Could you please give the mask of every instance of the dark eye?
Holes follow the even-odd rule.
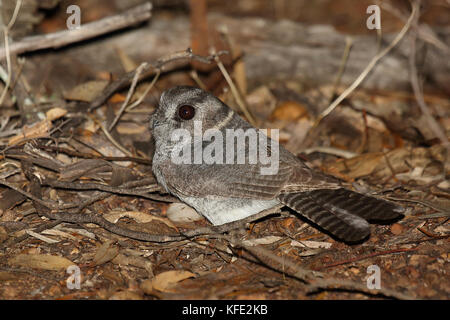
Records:
[[[189,105],[183,105],[178,108],[178,114],[180,118],[184,120],[188,120],[192,119],[195,115],[195,108]]]

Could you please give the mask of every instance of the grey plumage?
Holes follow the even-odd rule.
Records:
[[[215,128],[224,134],[227,129],[245,129],[253,128],[236,113],[210,93],[194,87],[181,86],[169,89],[162,94],[159,106],[151,120],[156,149],[153,159],[152,169],[158,181],[167,191],[193,207],[215,225],[221,224],[241,219],[282,203],[304,216],[336,237],[345,241],[358,241],[367,237],[371,231],[366,220],[391,220],[399,217],[403,209],[390,202],[360,194],[343,188],[338,180],[313,170],[280,145],[279,152],[278,173],[271,175],[261,175],[261,163],[251,164],[247,161],[243,164],[175,164],[169,157],[176,144],[170,140],[173,130],[183,128],[192,133],[194,129],[193,121],[201,121],[204,130]],[[182,120],[177,114],[178,108],[186,105],[195,107],[195,117],[189,120]],[[269,138],[267,138],[269,152],[270,148]]]

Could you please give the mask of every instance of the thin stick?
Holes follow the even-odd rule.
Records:
[[[121,107],[118,113],[108,128],[109,133],[112,129],[113,129],[119,120],[128,104],[134,92],[140,75],[147,66],[148,64],[144,61],[136,70],[135,74],[132,81],[130,88],[127,94],[126,98]]]
[[[156,82],[158,80],[161,73],[162,72],[158,69],[156,72],[156,74],[153,79],[152,81],[145,90],[143,94],[132,104],[125,110],[128,112],[130,111],[139,105],[147,95],[151,89],[152,89]]]
[[[450,52],[450,48],[447,44],[440,40],[433,30],[426,24],[422,24],[411,27],[419,33],[417,35],[423,40],[433,45],[437,48],[446,52]],[[380,6],[385,10],[392,14],[401,20],[406,21],[406,16],[391,4],[385,1],[380,1],[378,0],[377,3]]]
[[[375,55],[363,71],[353,83],[332,103],[328,108],[323,111],[315,122],[314,126],[317,126],[321,120],[333,111],[350,93],[356,89],[374,67],[378,61],[391,51],[402,39],[409,29],[413,20],[416,15],[418,8],[415,2],[412,7],[412,11],[410,16],[407,22],[404,26],[400,32],[390,44],[382,51]]]
[[[246,103],[243,98],[242,98],[231,77],[221,61],[217,55],[216,54],[215,59],[215,60],[218,66],[229,86],[236,101],[248,120],[253,126],[257,127],[257,124],[254,118],[250,112]]]
[[[346,37],[346,42],[344,51],[340,65],[333,87],[332,94],[330,97],[330,99],[329,103],[331,103],[334,96],[342,78],[343,73],[347,64],[348,58],[351,48],[353,44],[353,40],[352,37]]]
[[[44,201],[40,199],[39,199],[30,193],[21,189],[10,183],[4,179],[0,179],[0,185],[3,185],[8,187],[20,193],[26,197],[48,208],[53,209],[61,209],[64,207],[68,207],[67,205],[63,206],[59,206],[55,203],[48,201]]]
[[[150,63],[145,67],[141,75],[139,80],[150,75],[146,72],[152,68],[153,68],[154,75],[162,71],[163,66],[171,62],[185,59],[189,59],[202,62],[208,64],[214,60],[215,56],[219,56],[223,54],[227,54],[227,51],[221,51],[214,55],[209,56],[205,57],[194,54],[190,48],[186,50],[182,51],[171,54],[163,57],[157,60],[154,64]],[[129,84],[134,77],[136,70],[128,72],[121,77],[110,84],[104,89],[102,93],[91,102],[89,108],[89,112],[99,107],[113,94],[118,90],[124,87]]]
[[[320,266],[322,267],[315,269],[318,270],[335,267],[338,266],[355,262],[359,261],[378,256],[399,253],[415,251],[419,250],[416,248],[400,248],[398,249],[394,249],[385,251],[377,252],[372,253],[367,255],[357,257],[336,262],[326,265]]]
[[[441,140],[442,144],[446,147],[448,153],[450,153],[450,143],[445,133],[441,128],[439,124],[434,118],[425,102],[422,90],[420,86],[418,77],[417,72],[415,56],[416,54],[416,33],[411,35],[411,49],[409,57],[410,77],[411,84],[413,89],[416,100],[419,106],[427,121],[429,127],[437,137]],[[418,17],[413,18],[413,25],[418,26]],[[420,1],[415,1],[416,6],[420,6]]]
[[[13,26],[17,18],[20,8],[22,4],[22,0],[18,0],[15,7],[12,18],[11,19],[7,26],[4,26],[4,35],[5,49],[7,65],[7,71],[8,73],[7,78],[5,83],[5,87],[0,97],[0,106],[2,105],[8,91],[11,81],[12,77],[11,56],[11,50],[9,44],[9,32],[10,30]],[[2,57],[0,57],[1,61]]]
[[[58,48],[95,37],[131,26],[147,20],[151,17],[152,4],[148,2],[135,7],[120,14],[82,25],[78,29],[61,31],[44,35],[26,37],[19,41],[11,44],[10,51],[11,54],[18,54],[50,48]],[[3,59],[7,53],[5,48],[0,48],[0,59]]]
[[[90,116],[90,117],[94,122],[98,124],[105,135],[110,142],[123,153],[127,156],[132,157],[133,155],[133,154],[123,147],[120,143],[115,140],[105,126],[98,120],[93,117]]]
[[[22,4],[22,0],[17,0],[16,3],[15,9],[14,10],[13,15],[10,21],[7,26],[7,29],[10,30],[13,26],[15,23],[20,9]]]
[[[189,75],[196,83],[200,88],[206,91],[207,89],[205,85],[201,79],[200,79],[196,70],[194,68],[189,74]]]

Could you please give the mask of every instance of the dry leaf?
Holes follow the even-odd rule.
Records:
[[[203,217],[197,213],[197,211],[189,206],[185,204],[181,203],[171,203],[168,207],[166,213],[167,217],[172,221],[181,223],[186,222],[191,222],[198,221],[203,219]]]
[[[312,249],[323,248],[327,249],[331,247],[332,245],[332,243],[319,241],[300,241],[292,240],[291,242],[291,246],[304,247],[310,248]]]
[[[114,94],[111,98],[110,97],[108,101],[111,103],[119,103],[124,102],[126,98],[125,95],[118,93]]]
[[[114,293],[111,297],[110,295],[109,300],[143,300],[143,297],[137,293],[129,290],[125,290],[127,291],[121,291]]]
[[[131,134],[140,135],[145,134],[148,130],[147,125],[141,125],[134,123],[130,123],[126,122],[128,123],[121,123],[117,125],[117,132],[122,135],[133,135]]]
[[[119,251],[118,247],[112,245],[114,241],[113,240],[109,240],[100,246],[100,247],[97,251],[93,259],[92,264],[93,266],[97,266],[105,263],[108,262],[113,259],[118,255]]]
[[[247,95],[246,98],[248,104],[251,112],[257,117],[261,119],[267,119],[276,107],[276,99],[267,86],[262,86],[257,88]]]
[[[172,270],[174,271],[169,271],[161,273],[155,276],[152,280],[152,288],[159,291],[166,292],[174,292],[172,288],[179,282],[188,278],[195,277],[195,274],[188,271],[182,270]]]
[[[326,167],[328,171],[332,172],[336,171],[342,173],[351,178],[357,178],[369,175],[373,172],[378,165],[383,159],[383,153],[379,152],[373,153],[363,154],[359,156],[354,157],[350,159],[342,159],[342,161],[335,161]]]
[[[149,259],[138,256],[127,256],[123,254],[118,254],[112,261],[112,263],[124,266],[132,265],[146,270],[151,278],[152,277],[154,276],[153,271],[153,266],[150,260]]]
[[[276,236],[266,236],[266,237],[255,239],[246,240],[242,241],[243,244],[247,246],[253,246],[260,245],[269,244],[273,243],[282,239],[282,237]]]
[[[78,241],[78,239],[74,236],[66,232],[61,231],[61,230],[56,229],[52,228],[54,229],[48,229],[41,232],[41,234],[51,235],[63,237],[67,238],[74,241]]]
[[[292,101],[287,101],[282,103],[278,106],[276,108],[270,116],[270,120],[294,121],[308,115],[308,112],[306,107],[296,102]]]
[[[42,120],[42,121],[36,123],[30,126],[24,126],[21,133],[15,136],[10,138],[8,142],[10,146],[16,144],[22,140],[27,138],[28,139],[34,138],[43,137],[47,136],[49,132],[52,127],[52,125],[51,121],[46,120]]]
[[[47,120],[52,121],[60,118],[67,114],[68,111],[65,109],[56,107],[51,109],[46,112],[46,116]]]
[[[141,290],[143,290],[145,294],[152,294],[153,292],[153,288],[152,279],[147,279],[142,282],[141,282],[140,286]]]
[[[178,231],[177,227],[169,220],[165,218],[160,217],[151,215],[144,212],[134,211],[112,211],[109,213],[104,215],[105,219],[112,223],[117,223],[118,220],[123,217],[127,217],[132,219],[139,223],[146,223],[150,222],[154,220],[160,221],[167,225],[169,227],[174,229]]]
[[[47,270],[52,270],[57,271],[66,269],[70,266],[75,264],[71,261],[63,257],[56,256],[43,254],[20,254],[8,260],[8,264],[15,266],[27,267],[32,268]]]
[[[108,85],[109,81],[105,80],[93,80],[80,84],[73,88],[69,91],[64,93],[63,95],[65,99],[70,100],[89,102],[93,101],[96,97],[100,95],[106,86]]]
[[[25,232],[31,236],[36,238],[44,242],[49,243],[57,243],[60,241],[58,240],[52,239],[48,237],[46,237],[42,235],[31,230],[26,230]]]

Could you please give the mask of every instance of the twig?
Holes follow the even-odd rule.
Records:
[[[143,190],[141,190],[134,188],[133,189],[122,187],[114,187],[107,185],[96,183],[80,183],[65,181],[61,181],[45,177],[42,180],[42,185],[46,185],[55,188],[65,189],[82,190],[98,190],[113,193],[125,195],[132,195],[139,196],[150,199],[158,201],[162,201],[166,202],[168,201],[167,197],[158,196],[149,194],[151,192],[159,191],[160,187],[157,185],[151,185]]]
[[[4,34],[4,40],[5,44],[4,49],[6,57],[7,65],[7,69],[8,75],[5,83],[5,87],[0,97],[0,106],[2,105],[8,91],[9,87],[11,83],[12,76],[11,57],[11,49],[9,43],[9,32],[16,20],[21,6],[22,4],[22,0],[18,0],[15,7],[12,18],[6,27],[5,25],[3,30]],[[0,60],[4,58],[0,55]]]
[[[426,235],[426,236],[437,239],[441,239],[442,237],[442,236],[431,232],[423,227],[418,227],[417,229]],[[447,236],[449,236],[448,234]]]
[[[345,40],[346,40],[344,52],[342,58],[338,72],[333,86],[332,94],[331,94],[329,103],[331,103],[334,96],[339,85],[346,66],[347,64],[348,58],[351,48],[353,44],[353,40],[352,37],[347,36]]]
[[[202,62],[207,64],[211,63],[214,59],[216,55],[218,56],[229,53],[226,51],[221,51],[214,55],[209,56],[205,57],[194,54],[190,48],[186,50],[182,51],[171,54],[163,57],[157,60],[155,64],[148,63],[146,67],[142,70],[139,80],[148,76],[147,70],[154,69],[153,76],[162,71],[163,66],[169,63],[180,60],[189,59]],[[99,107],[113,94],[118,90],[132,81],[135,75],[136,69],[125,74],[120,78],[114,81],[107,86],[100,95],[91,102],[89,108],[89,112]]]
[[[420,25],[412,25],[411,27],[416,31],[418,36],[423,40],[433,45],[437,48],[446,52],[450,52],[450,48],[447,44],[440,40],[431,28],[426,24]],[[406,16],[396,8],[390,3],[385,1],[381,1],[377,0],[377,4],[387,11],[403,21],[407,20]]]
[[[268,250],[260,246],[254,247],[246,246],[240,242],[234,242],[231,238],[229,241],[233,243],[234,245],[242,247],[255,256],[262,262],[271,269],[289,276],[302,282],[307,284],[308,291],[313,292],[319,290],[339,290],[354,291],[372,295],[382,295],[382,296],[408,300],[413,299],[413,297],[387,288],[377,289],[368,289],[367,286],[356,282],[340,279],[320,279],[324,275],[317,271],[307,269],[301,267],[296,263],[290,259],[285,257],[280,257]]]
[[[199,87],[204,90],[207,90],[207,88],[203,81],[200,78],[196,70],[194,68],[189,74],[192,79],[193,79],[198,86]]]
[[[133,162],[147,165],[151,164],[151,160],[143,158],[131,157],[125,156],[127,157],[115,157],[95,155],[95,154],[81,152],[62,147],[51,146],[38,143],[38,147],[45,150],[58,152],[59,153],[64,153],[68,155],[80,158],[93,159],[101,159],[107,161],[129,161]]]
[[[280,257],[268,250],[260,246],[249,246],[244,244],[240,241],[234,241],[231,239],[230,241],[234,246],[241,247],[253,255],[270,268],[288,275],[301,281],[307,284],[310,280],[319,276],[322,277],[323,276],[320,272],[303,268],[296,263],[290,259],[286,257]]]
[[[409,62],[411,82],[415,97],[418,104],[427,121],[428,125],[435,135],[439,138],[449,154],[450,154],[450,143],[445,133],[441,128],[439,124],[434,118],[424,100],[423,93],[419,83],[418,74],[416,66],[416,62],[415,58],[416,52],[416,32],[411,35],[411,48],[409,58]],[[417,27],[418,23],[418,15],[413,18],[412,24]],[[418,7],[420,4],[420,0],[414,2],[414,5]]]
[[[26,197],[48,208],[53,209],[60,209],[68,207],[74,207],[72,206],[63,206],[65,207],[60,206],[55,203],[47,201],[44,201],[36,197],[32,194],[17,187],[3,179],[0,179],[0,185],[3,185],[20,193]]]
[[[132,157],[133,155],[131,152],[126,149],[117,141],[112,136],[105,126],[98,120],[91,116],[89,116],[94,122],[98,124],[105,135],[110,142],[123,153],[127,156]]]
[[[389,196],[385,198],[389,199],[387,200],[401,201],[417,203],[422,205],[433,209],[439,211],[447,216],[449,216],[450,215],[450,211],[447,209],[431,202],[426,200],[420,200],[414,199],[402,198]],[[425,217],[416,217],[422,219]]]
[[[133,78],[130,88],[127,94],[126,98],[113,121],[108,128],[109,133],[112,129],[113,129],[119,120],[126,108],[134,92],[140,75],[144,69],[147,65],[147,64],[148,63],[144,62],[137,68],[136,68],[134,77]]]
[[[147,87],[141,96],[132,104],[128,107],[126,109],[127,112],[131,111],[133,109],[140,104],[147,95],[151,89],[152,89],[156,82],[158,80],[161,73],[161,71],[157,69],[156,74],[151,82]]]
[[[417,248],[401,248],[399,249],[394,249],[385,251],[377,252],[372,253],[367,255],[357,257],[345,260],[322,266],[315,270],[320,270],[322,269],[329,268],[346,264],[354,262],[359,261],[378,256],[383,255],[398,253],[408,252],[413,251],[417,251]]]
[[[152,4],[148,2],[126,11],[120,14],[82,25],[78,29],[61,31],[44,35],[26,37],[17,42],[11,43],[10,50],[10,54],[18,54],[50,48],[57,48],[99,36],[104,34],[131,26],[147,20],[151,17]],[[6,56],[6,48],[0,48],[0,60]]]
[[[406,294],[401,293],[391,289],[386,288],[376,289],[369,289],[366,284],[362,284],[347,280],[337,279],[319,279],[307,287],[311,293],[316,291],[325,290],[338,290],[355,291],[375,296],[381,296],[393,298],[403,300],[411,300],[415,299],[413,296]]]
[[[276,206],[276,207],[265,210],[241,220],[235,221],[218,226],[211,226],[200,228],[190,231],[183,233],[187,238],[191,238],[195,236],[202,235],[219,234],[227,232],[233,230],[242,228],[249,223],[250,223],[276,213],[278,213],[283,206]]]
[[[251,124],[255,127],[257,127],[257,125],[256,121],[250,112],[246,102],[245,101],[241,96],[232,79],[222,62],[220,61],[219,56],[215,55],[215,60],[218,66],[229,86],[234,97],[240,108],[250,123]]]
[[[357,86],[363,81],[379,60],[389,53],[403,38],[409,29],[413,20],[417,13],[418,8],[415,2],[412,7],[412,11],[410,16],[408,20],[402,29],[399,33],[389,45],[382,51],[375,55],[363,71],[351,85],[326,109],[322,112],[315,122],[314,127],[318,125],[320,121],[333,111]]]
[[[317,147],[313,147],[302,150],[302,154],[303,153],[307,155],[316,152],[334,155],[340,157],[347,159],[353,158],[354,157],[358,155],[359,154],[351,151],[330,147],[318,146]]]
[[[50,229],[62,223],[62,221],[58,220],[54,220],[41,225],[33,229],[33,231],[38,233],[48,229]],[[30,234],[26,233],[21,236],[16,238],[13,238],[7,242],[7,246],[10,246],[14,244],[19,243],[23,241],[29,237],[29,235]]]

